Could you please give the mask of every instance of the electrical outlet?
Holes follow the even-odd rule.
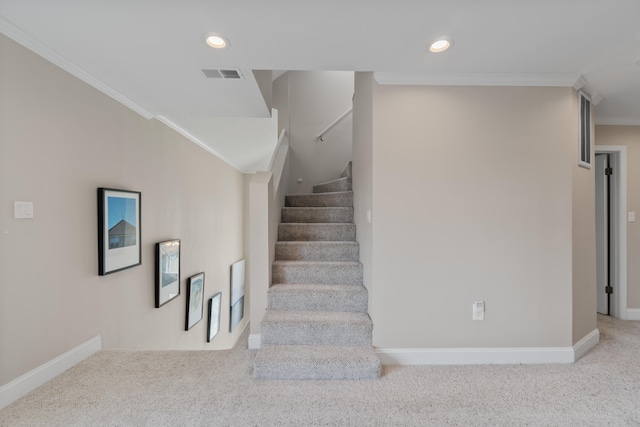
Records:
[[[472,306],[473,310],[473,320],[484,320],[484,316],[485,308],[484,301],[475,301]]]

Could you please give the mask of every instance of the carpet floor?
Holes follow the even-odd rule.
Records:
[[[101,351],[9,406],[0,411],[0,426],[353,426],[438,426],[442,425],[541,426],[640,426],[640,321],[625,321],[599,316],[600,344],[575,364],[527,365],[422,366],[385,366],[380,380],[346,381],[287,381],[254,379],[251,371],[255,351],[247,350],[245,335],[235,349],[225,351]]]

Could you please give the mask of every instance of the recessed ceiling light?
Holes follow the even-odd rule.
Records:
[[[434,53],[440,53],[445,51],[451,48],[454,44],[453,39],[446,37],[441,37],[429,44],[428,48],[429,52]]]
[[[211,47],[216,48],[224,48],[228,46],[228,42],[223,37],[216,35],[208,35],[205,40],[207,44]]]

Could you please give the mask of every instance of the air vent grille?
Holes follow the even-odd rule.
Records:
[[[207,78],[226,79],[243,79],[242,74],[236,69],[202,69],[202,71]]]

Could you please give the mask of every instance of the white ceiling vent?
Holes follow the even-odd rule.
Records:
[[[207,78],[235,79],[243,79],[242,75],[238,69],[202,69],[202,71]]]

